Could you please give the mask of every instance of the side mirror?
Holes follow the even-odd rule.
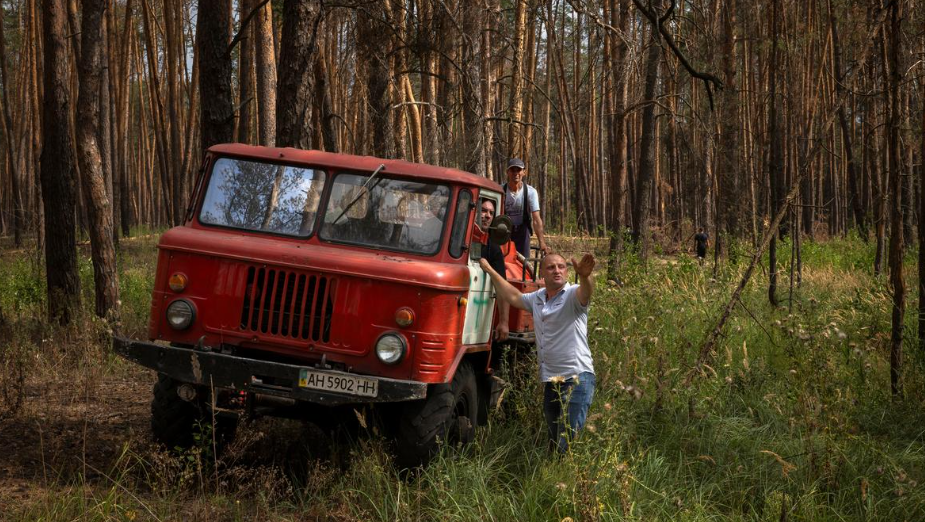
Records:
[[[493,219],[489,227],[489,236],[492,242],[497,245],[504,245],[510,241],[513,225],[511,218],[505,215],[499,215]]]

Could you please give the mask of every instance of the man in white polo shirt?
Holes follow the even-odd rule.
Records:
[[[594,394],[595,380],[592,358],[587,338],[587,314],[594,287],[592,271],[596,262],[592,254],[585,254],[580,261],[571,260],[579,279],[579,285],[568,284],[568,264],[560,254],[549,254],[541,261],[541,273],[545,281],[545,288],[524,295],[495,271],[484,258],[479,264],[491,278],[498,296],[512,306],[533,313],[540,377],[544,385],[544,413],[547,423],[550,444],[562,452],[567,451],[569,443],[583,427]]]

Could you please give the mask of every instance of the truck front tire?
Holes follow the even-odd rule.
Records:
[[[178,388],[184,384],[160,373],[155,385],[151,407],[151,427],[155,441],[165,445],[171,450],[177,448],[185,449],[194,446],[196,432],[211,433],[203,428],[212,425],[213,420],[210,411],[208,398],[201,393],[191,401],[183,400],[178,393]],[[233,433],[235,423],[230,419],[216,417],[214,427],[216,440],[223,441]]]
[[[477,422],[479,396],[475,373],[471,365],[464,360],[458,367],[451,383],[434,385],[429,388],[426,399],[405,405],[402,411],[397,440],[398,465],[403,468],[409,468],[426,465],[444,443],[449,445],[466,444],[472,440]]]

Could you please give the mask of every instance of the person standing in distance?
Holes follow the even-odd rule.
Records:
[[[585,254],[580,261],[571,260],[579,279],[579,285],[568,284],[568,265],[561,255],[552,253],[546,256],[540,264],[546,287],[524,295],[494,270],[486,259],[480,260],[480,266],[491,278],[499,298],[504,300],[511,306],[531,312],[534,320],[540,377],[544,385],[543,410],[547,425],[549,444],[560,452],[567,451],[570,443],[584,426],[593,397],[596,382],[587,333],[587,317],[594,286],[592,271],[596,263],[592,254]]]
[[[544,230],[537,191],[523,181],[528,172],[522,159],[514,158],[509,160],[506,173],[508,181],[503,185],[505,196],[504,206],[506,215],[511,218],[513,225],[511,239],[515,244],[517,251],[526,258],[530,258],[530,244],[531,236],[535,231],[538,241],[541,255],[545,255],[547,251],[545,240]]]
[[[703,265],[704,260],[707,252],[707,248],[709,237],[702,226],[694,237],[697,257],[700,264]]]

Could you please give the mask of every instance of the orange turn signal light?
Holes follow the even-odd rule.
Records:
[[[188,279],[186,275],[178,272],[171,275],[168,282],[168,285],[171,290],[175,292],[182,292],[186,288],[188,283]]]
[[[395,316],[395,320],[398,325],[402,327],[407,327],[414,323],[414,313],[410,308],[404,307],[396,311]]]
[[[467,306],[468,302],[468,299],[465,297],[460,297],[458,301],[460,306]]]

